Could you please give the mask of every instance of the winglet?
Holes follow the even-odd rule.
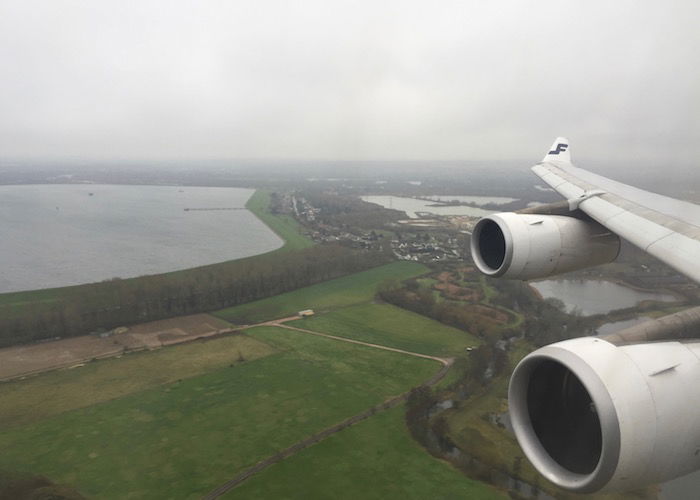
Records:
[[[562,137],[558,137],[554,142],[552,146],[549,150],[543,161],[557,161],[571,163],[570,147],[568,139]]]

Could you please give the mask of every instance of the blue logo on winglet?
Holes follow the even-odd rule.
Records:
[[[562,143],[558,143],[555,149],[551,151],[549,151],[548,155],[557,155],[562,152],[565,152],[568,147],[568,144]]]

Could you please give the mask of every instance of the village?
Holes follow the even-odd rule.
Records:
[[[463,259],[468,252],[466,247],[471,229],[479,218],[466,216],[443,216],[420,211],[417,218],[407,218],[404,213],[394,210],[390,210],[357,200],[368,207],[370,211],[392,213],[393,219],[382,224],[372,224],[373,217],[368,217],[359,224],[355,225],[339,222],[332,212],[326,207],[315,205],[305,196],[294,193],[278,193],[275,197],[275,213],[290,215],[303,224],[305,234],[317,243],[337,243],[345,246],[370,250],[389,250],[398,260],[425,262],[457,261]]]

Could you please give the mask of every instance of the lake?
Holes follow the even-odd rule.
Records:
[[[6,292],[56,287],[101,281],[115,277],[124,278],[167,272],[245,257],[270,251],[282,246],[283,241],[263,223],[243,207],[255,190],[238,188],[94,185],[13,185],[0,188],[0,292]],[[236,210],[184,210],[187,208],[232,208]]]
[[[372,196],[361,196],[361,200],[371,203],[377,204],[384,207],[405,212],[409,218],[418,218],[418,212],[425,212],[438,215],[465,215],[477,217],[481,217],[492,214],[494,212],[475,207],[465,206],[430,206],[436,203],[436,202],[438,197],[432,196],[436,201],[431,201],[412,198],[380,195]],[[497,198],[477,197],[486,203],[490,200],[503,200],[503,198]],[[444,196],[451,200],[463,198],[473,198],[464,196]]]
[[[649,300],[672,302],[677,300],[673,295],[665,292],[647,291],[640,291],[605,280],[581,280],[560,279],[556,280],[546,280],[529,283],[545,298],[556,298],[563,301],[568,311],[578,310],[583,315],[603,314],[618,309],[633,307],[640,301]]]

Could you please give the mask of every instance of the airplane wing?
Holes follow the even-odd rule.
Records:
[[[603,226],[695,281],[700,283],[700,206],[690,203],[642,190],[575,167],[571,162],[571,149],[568,139],[559,137],[541,162],[532,167],[532,171],[551,187],[567,199],[571,210],[580,209]]]
[[[652,483],[659,483],[700,469],[700,419],[697,415],[700,399],[700,306],[658,318],[608,335],[574,338],[542,347],[525,356],[512,372],[508,395],[510,420],[517,439],[527,458],[542,475],[561,488],[581,493],[634,490]],[[564,138],[558,138],[543,160],[531,169],[568,201],[485,216],[474,225],[470,243],[473,264],[489,277],[525,280],[543,278],[614,261],[624,238],[692,279],[700,283],[700,206],[635,188],[572,166],[570,143]]]

